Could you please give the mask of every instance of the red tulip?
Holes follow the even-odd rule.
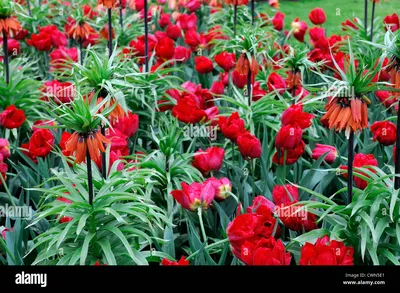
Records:
[[[205,111],[200,107],[199,103],[195,98],[193,95],[188,95],[178,100],[178,101],[177,105],[173,107],[172,111],[172,115],[182,122],[187,123],[195,123],[199,122],[207,117],[207,115]]]
[[[365,154],[359,153],[354,156],[353,165],[353,167],[358,168],[365,168],[365,166],[373,166],[377,167],[378,163],[376,159],[373,154]],[[360,189],[365,189],[368,185],[367,181],[364,180],[356,176],[353,176],[354,182],[356,186]],[[359,174],[365,177],[369,178],[369,176],[363,172],[361,171],[354,171],[355,174]],[[347,166],[341,166],[340,169],[345,170],[349,169],[348,168]],[[375,173],[376,171],[371,168],[366,168],[371,172]],[[344,175],[345,179],[349,176],[346,172]]]
[[[111,142],[111,146],[110,150],[115,152],[120,151],[123,156],[125,156],[129,155],[129,151],[127,137],[124,133],[117,128],[108,128],[106,132],[106,139],[107,139]]]
[[[316,217],[313,213],[308,213],[306,210],[302,209],[302,205],[294,205],[291,203],[284,204],[278,205],[275,211],[275,215],[277,215],[288,229],[299,232],[304,232],[302,231],[308,232],[318,228],[316,222]]]
[[[286,151],[286,165],[290,165],[295,163],[303,154],[305,150],[305,144],[303,140],[301,140],[299,144],[298,144],[292,149],[285,149],[281,147],[280,151],[281,153],[280,158],[278,163],[278,152],[275,153],[273,157],[273,162],[276,164],[283,165],[284,163],[284,154]]]
[[[275,30],[280,31],[282,31],[284,24],[284,20],[285,14],[282,13],[278,11],[274,16],[272,20],[272,24],[273,24]]]
[[[262,152],[261,145],[261,144],[258,138],[248,132],[244,132],[237,137],[237,142],[239,150],[243,157],[248,160],[260,157]]]
[[[8,140],[3,138],[0,138],[0,162],[2,162],[7,159],[11,156],[10,150],[10,146]]]
[[[2,162],[0,162],[0,177],[1,175],[4,180],[4,182],[7,178],[6,173],[8,169],[8,165],[6,163]],[[2,180],[0,180],[0,187],[2,184]]]
[[[1,113],[0,114],[0,125],[8,129],[13,129],[18,128],[25,122],[26,118],[24,111],[16,108],[15,105],[10,105]]]
[[[78,62],[78,52],[77,48],[71,48],[59,47],[59,48],[55,50],[50,54],[49,53],[50,59],[50,64],[52,68],[57,69],[61,69],[68,68],[71,66],[67,63],[74,62]]]
[[[287,125],[291,124],[293,125],[297,124],[301,129],[305,129],[311,126],[312,124],[311,120],[314,116],[314,115],[304,112],[303,111],[303,105],[301,104],[293,104],[287,109],[286,109],[282,115],[281,122],[282,120],[282,125]]]
[[[6,236],[8,232],[13,232],[14,230],[14,228],[5,228],[1,231],[1,235],[4,240],[6,240]],[[2,184],[1,180],[0,182],[0,186]],[[0,173],[1,171],[1,167],[0,168]],[[0,165],[1,166],[1,163]]]
[[[320,27],[314,27],[310,29],[309,30],[309,34],[312,41],[316,42],[320,40],[325,38],[325,29]],[[331,45],[333,45],[332,43]]]
[[[162,266],[187,266],[189,265],[189,261],[185,259],[185,258],[183,255],[179,261],[171,261],[165,258],[161,261]]]
[[[198,10],[199,8],[200,10],[201,4],[199,0],[188,0],[185,5],[185,6],[189,12],[194,12]]]
[[[161,15],[159,21],[158,19],[158,24],[159,24],[161,28],[165,28],[167,26],[171,23],[171,18],[170,14],[165,14],[165,13]]]
[[[28,45],[32,46],[41,51],[49,51],[53,47],[57,48],[63,46],[68,46],[68,41],[66,35],[58,30],[57,26],[53,25],[51,26],[49,25],[39,29],[39,34],[31,34],[31,39],[26,39]]]
[[[209,58],[202,56],[196,56],[195,59],[195,67],[197,71],[201,74],[206,74],[213,71],[213,64],[211,60]]]
[[[358,30],[358,28],[355,23],[356,22],[355,18],[353,23],[350,19],[349,21],[347,18],[345,22],[342,22],[342,30],[345,31],[349,29],[350,28],[356,30]]]
[[[226,117],[220,117],[219,120],[219,126],[223,134],[226,138],[231,140],[232,142],[236,142],[238,136],[246,131],[245,128],[244,120],[241,119],[238,113],[239,112],[234,112],[228,118]]]
[[[20,52],[20,43],[15,39],[8,39],[8,54],[12,56],[17,56]],[[1,42],[1,46],[3,46],[3,39],[0,38]]]
[[[211,182],[206,183],[208,184],[203,184],[195,182],[190,185],[184,182],[181,182],[182,190],[173,190],[171,193],[175,200],[184,208],[191,211],[195,211],[199,208],[206,210],[209,206],[214,198],[215,194],[215,190]]]
[[[29,142],[29,152],[32,156],[39,157],[46,157],[51,151],[54,145],[54,136],[50,130],[46,129],[37,129],[32,135],[32,136]]]
[[[396,140],[396,126],[394,123],[386,121],[378,121],[373,123],[370,127],[371,131],[373,134],[373,140],[378,142],[386,146],[395,144]]]
[[[223,148],[215,147],[209,147],[204,151],[200,149],[197,151],[195,155],[192,163],[194,167],[201,171],[204,175],[206,175],[210,172],[214,171],[218,171],[221,167],[223,162],[225,152]]]
[[[246,74],[241,74],[235,69],[232,73],[232,80],[236,87],[240,89],[243,89],[247,84],[248,75]],[[253,74],[252,77],[254,76]]]
[[[190,15],[184,14],[180,14],[180,15],[177,20],[176,23],[182,30],[186,31],[192,29],[196,29],[197,27],[197,17],[195,13],[193,11]]]
[[[236,55],[233,53],[223,52],[218,54],[214,57],[215,61],[225,72],[227,72],[234,68],[236,64]]]
[[[263,196],[256,196],[253,200],[252,205],[247,207],[247,210],[246,208],[247,213],[253,213],[262,214],[270,212],[273,213],[275,210],[275,205],[274,203]]]
[[[252,242],[246,241],[243,245],[241,249],[241,255],[240,259],[247,265],[257,265],[261,266],[280,265],[290,265],[291,260],[291,256],[289,252],[285,252],[285,248],[281,240],[279,239],[276,241],[274,237],[270,237],[267,239],[263,238],[257,242]]]
[[[399,16],[395,13],[391,14],[393,15],[387,15],[383,20],[383,21],[385,25],[385,30],[389,29],[394,32],[397,31],[400,27],[400,23]]]
[[[58,104],[71,102],[74,98],[76,94],[76,89],[74,85],[72,83],[68,82],[60,82],[56,80],[51,80],[53,81],[49,81],[45,82],[42,88],[42,91],[44,95],[41,99],[47,101],[51,99],[56,103]]]
[[[184,35],[184,40],[187,45],[193,48],[195,48],[201,43],[201,39],[199,33],[195,30],[197,29],[190,29],[186,31]]]
[[[267,82],[268,90],[271,92],[275,90],[277,90],[280,95],[281,95],[285,92],[286,88],[286,84],[284,79],[278,74],[274,72],[272,72],[269,76]]]
[[[324,161],[328,163],[328,164],[332,164],[336,159],[338,155],[336,148],[333,146],[321,144],[316,144],[316,146],[312,151],[312,157],[314,160],[318,160],[321,156],[328,152],[328,154],[325,158]]]
[[[174,56],[174,52],[175,48],[174,41],[168,37],[162,37],[158,42],[155,48],[156,56],[160,58],[161,58],[162,61],[166,61],[170,59]]]
[[[303,42],[304,42],[304,37],[308,27],[306,23],[302,21],[299,21],[299,18],[297,18],[292,22],[291,26],[293,30],[293,35],[298,41]]]
[[[117,120],[113,120],[111,124],[114,129],[117,129],[127,137],[131,137],[135,134],[138,129],[139,125],[139,118],[137,114],[133,114],[133,113],[129,111],[128,114],[118,118]]]
[[[273,234],[275,229],[276,219],[272,215],[272,214],[269,210],[265,209],[262,214],[256,213],[247,213],[239,215],[231,222],[228,224],[227,231],[228,238],[230,243],[232,252],[237,258],[241,259],[243,246],[246,242],[246,241],[255,243],[262,239],[266,239],[270,238]]]
[[[181,30],[177,25],[169,24],[166,29],[166,33],[168,37],[174,40],[176,40],[182,36]]]
[[[316,25],[320,25],[326,22],[326,15],[323,9],[321,8],[314,8],[309,14],[309,18],[312,23]]]
[[[276,135],[275,144],[276,148],[280,147],[286,149],[293,149],[301,142],[302,138],[302,130],[297,124],[291,125],[293,124],[286,124],[288,125],[283,125]]]
[[[318,239],[315,244],[307,243],[302,247],[301,252],[301,257],[299,263],[301,265],[354,265],[354,257],[353,259],[354,249],[350,246],[346,246],[341,242],[334,240],[330,240],[328,236],[323,237]]]
[[[394,93],[392,93],[388,91],[376,91],[376,93],[375,93],[377,97],[380,101],[380,102],[384,104],[384,106],[388,108],[394,104],[397,101],[393,94]]]
[[[295,186],[288,184],[287,184],[283,186],[281,185],[275,185],[272,192],[272,197],[275,204],[278,205],[292,203],[298,202],[299,197],[298,196],[298,188]]]
[[[180,63],[181,63],[185,62],[190,59],[191,54],[191,50],[183,46],[179,46],[175,48],[174,55],[174,59],[178,60],[176,61]]]
[[[204,182],[205,185],[206,183],[211,182],[215,190],[215,200],[220,201],[222,201],[229,197],[229,194],[232,190],[232,185],[229,179],[224,177],[225,178],[218,179],[214,177],[211,177]]]
[[[213,94],[218,95],[223,95],[224,93],[224,89],[225,87],[223,83],[219,81],[215,81],[212,86],[210,90]]]

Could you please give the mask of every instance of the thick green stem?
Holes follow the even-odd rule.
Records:
[[[202,234],[204,241],[205,242],[207,242],[207,235],[206,235],[203,221],[202,216],[202,210],[200,206],[197,210],[197,213],[199,218],[200,226]]]

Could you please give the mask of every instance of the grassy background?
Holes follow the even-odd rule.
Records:
[[[310,21],[308,17],[309,12],[315,7],[319,7],[324,9],[327,16],[327,21],[324,25],[328,34],[336,33],[337,34],[342,34],[341,27],[341,23],[347,19],[351,19],[357,17],[364,21],[364,0],[300,0],[296,1],[284,0],[280,0],[280,11],[286,14],[285,21],[285,27],[289,28],[290,24],[296,17],[300,17],[300,20],[306,21],[309,27],[315,26]],[[376,4],[375,13],[375,18],[378,23],[382,24],[383,17],[389,14],[398,13],[400,12],[400,0],[382,0]],[[262,12],[268,9],[268,4],[264,3],[258,5],[257,11]],[[372,10],[372,2],[369,0],[368,13],[368,20],[369,26]],[[336,15],[338,9],[340,9],[340,15]]]

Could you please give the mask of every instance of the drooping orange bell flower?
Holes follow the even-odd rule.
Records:
[[[68,37],[77,40],[81,40],[88,39],[90,35],[92,35],[96,33],[96,32],[88,23],[84,22],[80,23],[74,20],[71,20],[65,27]]]
[[[252,57],[251,64],[246,55],[247,54],[242,53],[238,60],[236,66],[236,70],[241,74],[245,74],[246,76],[249,72],[249,70],[251,71],[254,76],[256,76],[258,73],[258,67],[259,67],[258,63],[254,57]]]
[[[115,0],[98,0],[98,5],[102,5],[108,8],[113,8],[115,5],[117,1]]]
[[[286,81],[287,87],[291,89],[296,88],[299,86],[302,86],[302,81],[300,72],[298,72],[294,73],[293,71],[289,71],[287,74],[287,78]]]
[[[356,132],[368,127],[368,113],[367,104],[370,104],[369,100],[365,97],[360,98],[356,97],[351,98],[341,97],[334,97],[325,107],[327,111],[325,115],[321,118],[321,122],[325,125],[334,130],[339,132],[345,130],[346,137],[347,135],[348,137],[351,131]]]
[[[7,17],[9,18],[0,19],[0,34],[13,37],[15,35],[21,30],[21,26],[19,22],[16,18],[12,17]]]
[[[71,154],[75,153],[76,160],[75,160],[78,164],[84,161],[88,150],[90,157],[94,162],[99,162],[100,156],[100,152],[105,152],[104,143],[109,143],[109,141],[102,135],[100,131],[94,130],[85,134],[74,132],[65,144],[65,150]]]
[[[391,79],[391,83],[395,89],[400,89],[400,70],[397,69],[394,65],[390,71]],[[400,93],[398,92],[393,92],[394,98],[398,98],[400,97]]]

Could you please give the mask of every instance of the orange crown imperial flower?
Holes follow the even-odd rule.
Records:
[[[321,122],[325,125],[332,129],[339,132],[344,129],[347,137],[351,131],[356,132],[368,127],[368,112],[367,105],[371,102],[365,97],[355,97],[351,98],[341,97],[334,97],[326,106],[327,113],[321,118]]]
[[[94,130],[84,134],[76,132],[74,132],[68,140],[65,145],[66,151],[71,153],[75,153],[76,163],[80,163],[84,161],[88,150],[91,159],[95,162],[98,162],[100,158],[100,152],[105,152],[105,149],[103,143],[110,143],[98,130]]]
[[[85,22],[79,23],[75,21],[73,21],[67,25],[66,28],[67,33],[68,37],[77,40],[81,39],[83,40],[89,38],[89,36],[95,34],[96,32],[89,24]]]
[[[258,66],[259,66],[255,58],[253,57],[252,56],[251,64],[246,55],[247,54],[242,53],[241,56],[240,56],[236,66],[236,70],[241,74],[248,74],[250,70],[254,76],[257,75],[258,71]]]
[[[117,1],[115,0],[98,0],[98,5],[102,5],[108,8],[113,8],[115,5]]]

